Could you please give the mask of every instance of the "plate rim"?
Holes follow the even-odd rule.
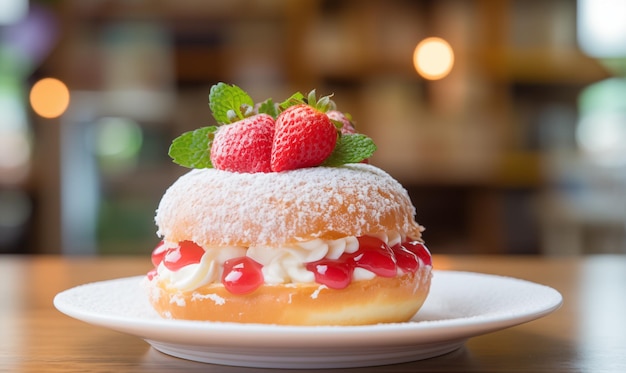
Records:
[[[477,276],[502,281],[513,281],[551,293],[551,302],[520,313],[513,317],[509,314],[493,315],[489,317],[466,317],[438,320],[431,320],[357,326],[289,326],[262,324],[248,324],[202,321],[172,320],[157,318],[139,319],[133,316],[108,315],[81,309],[68,303],[66,298],[74,292],[83,290],[90,286],[100,286],[111,285],[115,282],[136,281],[138,287],[144,275],[119,278],[82,284],[59,292],[53,299],[54,306],[61,312],[75,319],[94,325],[137,336],[143,339],[172,343],[212,344],[206,338],[215,333],[234,333],[233,338],[219,340],[219,345],[258,346],[234,337],[244,334],[250,341],[254,341],[256,336],[264,336],[263,343],[269,347],[286,347],[290,348],[327,346],[331,336],[336,346],[350,341],[354,347],[371,345],[373,332],[379,344],[402,345],[410,344],[415,345],[443,342],[452,339],[466,339],[532,321],[552,313],[562,305],[563,299],[562,295],[552,287],[519,278],[475,272],[446,270],[434,270],[433,282],[439,276]],[[169,338],[154,337],[165,333]],[[369,338],[358,338],[365,334]]]

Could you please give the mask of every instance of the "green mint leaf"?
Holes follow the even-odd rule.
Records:
[[[261,103],[258,109],[258,113],[262,113],[267,114],[271,116],[275,119],[276,119],[279,113],[277,106],[275,104],[271,98],[270,98],[265,101]]]
[[[343,134],[338,139],[335,148],[329,157],[323,163],[324,166],[338,166],[349,163],[358,163],[372,156],[376,149],[376,146],[371,138],[362,134]]]
[[[297,92],[281,103],[279,104],[279,108],[282,112],[283,111],[289,107],[305,103],[305,98],[303,94],[299,92]]]
[[[229,85],[221,82],[211,87],[209,95],[209,106],[216,121],[222,124],[228,124],[245,118],[244,112],[246,107],[253,107],[254,103],[251,97],[242,89],[234,85]]]
[[[168,153],[175,163],[187,168],[213,168],[210,158],[210,149],[216,131],[218,126],[210,126],[197,129],[193,131],[183,133],[172,142]]]

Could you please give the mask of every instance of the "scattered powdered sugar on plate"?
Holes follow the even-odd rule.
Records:
[[[139,318],[161,318],[152,308],[148,300],[148,292],[143,283],[145,276],[124,278],[92,283],[79,286],[71,289],[75,291],[66,291],[59,294],[62,298],[55,298],[55,305],[58,305],[59,299],[62,301],[62,306],[68,306],[74,309],[79,309],[83,312],[104,315],[112,317]]]
[[[228,365],[271,368],[325,368],[354,367],[405,362],[437,356],[457,349],[469,338],[531,321],[547,315],[561,306],[562,298],[557,291],[549,287],[518,279],[475,273],[435,270],[430,293],[423,307],[410,322],[356,326],[286,326],[174,320],[161,318],[148,303],[148,290],[142,284],[144,276],[119,279],[82,285],[57,294],[53,303],[62,312],[76,319],[143,338],[156,349],[167,354],[191,360]]]
[[[466,323],[470,320],[481,322],[488,320],[494,322],[502,320],[506,321],[517,318],[521,315],[531,315],[542,311],[548,303],[558,308],[562,299],[559,293],[552,288],[520,279],[487,274],[453,271],[435,271],[430,290],[431,294],[445,294],[444,297],[430,296],[420,311],[412,320],[418,322],[461,322]],[[445,276],[445,281],[439,281],[437,277]]]
[[[488,323],[495,321],[526,320],[535,316],[544,314],[558,308],[562,300],[560,294],[550,287],[514,278],[468,272],[446,271],[434,270],[430,292],[422,308],[409,324],[437,323],[446,324],[454,323],[463,324],[475,322]],[[72,317],[87,314],[98,315],[102,317],[122,317],[128,319],[162,319],[152,308],[148,301],[148,291],[144,282],[145,276],[138,276],[85,284],[59,293],[55,299],[55,306]]]

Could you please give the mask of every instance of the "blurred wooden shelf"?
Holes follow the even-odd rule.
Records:
[[[487,66],[494,79],[512,82],[551,85],[566,85],[587,84],[607,78],[611,75],[598,61],[587,56],[577,49],[571,48],[560,49],[556,48],[530,48],[514,49],[509,47],[502,51],[487,51],[484,58],[488,62]]]
[[[551,17],[557,17],[566,31],[573,31],[576,1],[527,2],[520,0],[483,0],[463,2],[349,0],[340,2],[324,0],[288,1],[222,1],[183,0],[172,2],[87,2],[71,1],[54,3],[60,18],[59,46],[48,59],[41,73],[58,76],[83,89],[92,90],[104,85],[106,78],[102,47],[102,34],[108,26],[146,22],[160,26],[170,36],[173,82],[178,97],[173,118],[164,121],[168,136],[211,123],[212,119],[206,105],[209,85],[217,81],[233,82],[253,92],[269,86],[276,92],[315,89],[321,92],[338,92],[337,96],[363,125],[364,132],[384,136],[387,130],[373,131],[374,126],[394,127],[395,139],[380,141],[388,145],[381,150],[394,154],[382,156],[392,174],[409,185],[451,186],[474,192],[478,188],[506,190],[527,189],[538,192],[544,186],[543,149],[529,145],[527,139],[534,129],[525,116],[529,108],[538,111],[553,103],[527,100],[520,105],[515,90],[518,86],[531,86],[540,91],[568,90],[567,101],[556,102],[575,112],[576,89],[610,76],[601,64],[577,50],[574,34],[562,45],[532,38],[552,31]],[[455,73],[442,81],[429,82],[419,78],[412,66],[412,49],[421,39],[434,35],[449,39],[458,53]],[[126,180],[112,178],[103,180],[105,187],[120,193],[159,193],[177,172],[167,160]],[[42,162],[57,162],[34,166],[31,186],[43,199],[58,192],[60,173],[60,143],[46,139],[51,144]],[[486,152],[496,151],[486,163],[466,158],[483,156],[469,153],[484,146],[480,140],[464,146],[467,133],[489,136]],[[59,234],[46,227],[37,233],[40,241],[49,247],[60,247]],[[58,203],[50,203],[40,212],[42,225],[60,215]],[[397,116],[388,121],[386,117],[370,119],[380,100],[386,100],[385,110]],[[412,152],[452,152],[459,147],[463,148],[452,156],[427,154],[415,163]],[[470,215],[453,215],[449,219],[468,220],[481,214],[478,202]],[[430,134],[423,148],[416,148],[411,142],[430,129]],[[421,114],[422,126],[416,130],[415,121],[405,119],[413,114]],[[484,237],[479,234],[491,248],[498,246],[497,237]],[[268,62],[273,64],[275,70],[254,69]],[[51,131],[40,127],[40,134],[46,135]],[[395,163],[395,152],[404,152]],[[441,128],[455,121],[461,125]],[[404,140],[401,148],[393,141]],[[521,7],[525,10],[515,18]]]

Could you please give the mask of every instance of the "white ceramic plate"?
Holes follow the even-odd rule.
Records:
[[[144,339],[157,350],[173,356],[196,361],[237,366],[275,368],[333,368],[370,366],[405,362],[428,358],[448,353],[462,346],[466,339],[523,323],[542,317],[557,309],[562,302],[562,296],[552,288],[519,279],[474,273],[449,271],[434,271],[431,291],[423,307],[410,322],[346,327],[341,326],[301,327],[249,324],[203,322],[161,319],[151,308],[141,284],[143,276],[126,278],[87,284],[61,292],[54,298],[54,304],[61,312],[85,322],[137,336]]]

